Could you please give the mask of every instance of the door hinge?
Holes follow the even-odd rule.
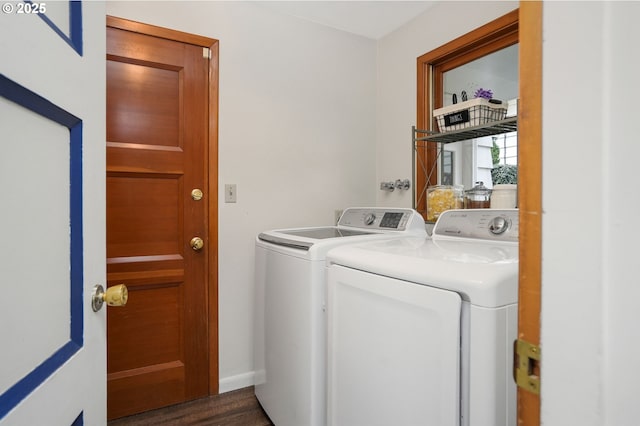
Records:
[[[203,58],[207,59],[211,59],[211,50],[209,48],[203,47]]]
[[[514,379],[519,387],[537,395],[540,395],[540,367],[541,351],[540,346],[532,344],[523,340],[519,339],[514,342]]]

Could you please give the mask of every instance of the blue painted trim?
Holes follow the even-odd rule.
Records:
[[[44,361],[2,394],[0,394],[0,419],[6,416],[10,411],[65,363],[83,346],[84,325],[83,320],[83,293],[84,289],[83,266],[83,161],[82,155],[83,135],[82,120],[59,107],[37,94],[0,74],[0,96],[17,104],[69,129],[70,135],[70,243],[70,323],[69,340]]]
[[[82,18],[82,6],[80,0],[71,0],[69,3],[69,10],[70,34],[65,34],[50,18],[46,16],[46,12],[37,15],[50,27],[81,56],[83,56]],[[24,0],[25,3],[33,4],[33,0]]]
[[[11,80],[2,74],[0,74],[0,95],[11,101],[24,107],[48,119],[71,129],[82,121],[81,119],[71,114],[42,97]]]
[[[0,420],[24,399],[50,376],[54,373],[81,348],[73,342],[68,342],[23,378],[17,382],[0,396]]]
[[[84,424],[83,416],[83,412],[81,412],[71,425],[72,426],[83,426]]]
[[[84,262],[83,255],[83,169],[82,135],[83,131],[82,120],[70,128],[70,253],[70,260],[71,298],[70,305],[71,309],[70,316],[70,339],[79,346],[83,346],[83,291],[84,287],[83,266]]]

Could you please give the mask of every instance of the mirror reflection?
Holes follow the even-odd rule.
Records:
[[[492,188],[494,184],[517,183],[517,132],[512,132],[456,142],[443,145],[439,167],[439,180],[442,185],[464,185],[465,189],[473,188],[475,183],[482,181],[487,188]],[[517,112],[518,82],[518,44],[515,44],[443,73],[443,81],[442,106],[448,106],[478,97],[488,96],[508,103],[507,117],[515,116]]]

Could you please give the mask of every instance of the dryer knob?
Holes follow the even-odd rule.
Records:
[[[494,217],[489,223],[489,230],[492,234],[497,235],[502,234],[508,230],[510,226],[509,220],[503,217]]]

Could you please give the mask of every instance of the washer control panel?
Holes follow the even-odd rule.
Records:
[[[443,212],[439,217],[434,227],[433,234],[433,239],[444,238],[442,239],[459,238],[485,240],[491,240],[505,242],[518,242],[519,224],[518,209],[465,209],[463,210],[451,210]]]
[[[422,216],[416,211],[412,209],[365,208],[348,208],[342,214],[338,222],[338,227],[348,227],[355,228],[376,229],[382,231],[396,231],[425,230],[425,225]]]

